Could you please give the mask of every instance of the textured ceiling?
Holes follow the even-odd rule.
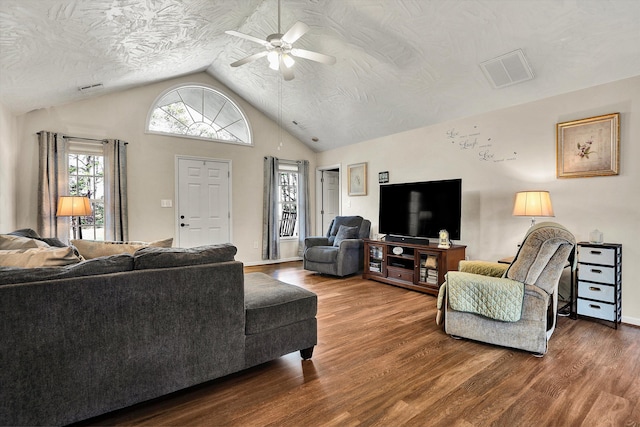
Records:
[[[456,118],[514,105],[633,76],[640,75],[640,0],[282,0],[282,31],[299,20],[311,28],[294,46],[333,55],[338,63],[328,66],[298,58],[294,67],[296,79],[285,83],[264,58],[234,69],[228,64],[262,49],[260,45],[224,34],[224,30],[234,30],[262,38],[277,31],[277,0],[0,0],[0,101],[17,114],[204,70],[276,121],[281,114],[283,126],[317,152]],[[502,89],[493,89],[478,66],[480,62],[522,48],[535,74],[535,79]],[[79,92],[77,88],[102,82],[104,88],[91,94]],[[277,95],[281,89],[282,101],[280,108]]]

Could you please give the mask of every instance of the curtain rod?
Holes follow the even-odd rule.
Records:
[[[271,157],[277,158],[280,162],[289,163],[299,163],[305,161],[303,160],[295,160],[283,159],[272,156]],[[271,156],[264,156],[265,161],[266,159]]]
[[[79,137],[63,135],[62,137],[65,139],[86,140],[84,141],[106,142],[108,140],[106,139],[95,139],[91,138]]]
[[[98,139],[79,137],[63,135],[63,138],[66,139],[83,140],[88,141],[103,142],[109,142],[109,139]],[[126,145],[130,144],[128,142],[124,141],[124,144]]]
[[[63,140],[64,139],[71,139],[89,141],[99,142],[103,143],[105,142],[109,143],[109,139],[99,139],[80,137],[70,136],[66,135],[62,135]],[[126,145],[130,144],[129,143],[125,141],[121,141],[122,142]],[[41,132],[37,132],[37,135],[39,135],[44,131],[39,131]],[[121,140],[116,140],[119,141]]]

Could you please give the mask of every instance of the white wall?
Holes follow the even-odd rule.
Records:
[[[0,102],[0,232],[6,232],[14,230],[16,223],[16,206],[14,202],[16,189],[15,182],[16,177],[15,173],[17,165],[16,163],[17,147],[17,124],[16,117]]]
[[[238,248],[237,259],[249,264],[261,262],[263,183],[263,158],[267,155],[294,160],[309,159],[311,170],[315,170],[315,153],[286,132],[279,132],[276,124],[206,73],[197,74],[56,107],[34,111],[18,117],[22,136],[17,161],[20,167],[16,198],[17,227],[36,227],[38,150],[36,133],[41,130],[55,131],[75,136],[98,138],[116,138],[128,141],[129,239],[147,241],[175,236],[175,208],[160,208],[160,199],[175,199],[175,157],[179,155],[232,160],[232,241]],[[247,116],[253,131],[253,147],[160,135],[146,134],[144,130],[148,111],[155,99],[165,90],[178,84],[189,82],[204,83],[222,91],[239,104]],[[281,258],[286,259],[297,256],[297,242],[283,242]],[[280,133],[283,139],[283,146],[278,150]],[[259,242],[258,249],[254,248],[255,241]]]
[[[517,244],[529,227],[530,219],[511,215],[515,191],[541,189],[550,191],[557,221],[571,230],[579,241],[588,240],[590,231],[597,228],[604,232],[605,242],[623,243],[623,321],[640,325],[640,262],[640,219],[640,80],[639,76],[633,78],[510,108],[405,132],[318,154],[318,167],[340,163],[342,167],[342,211],[344,215],[359,214],[372,220],[372,234],[377,234],[379,185],[377,181],[378,172],[389,171],[391,183],[458,178],[463,179],[463,214],[461,244],[467,245],[467,253],[471,259],[495,260],[515,254]],[[620,174],[616,176],[587,178],[556,179],[555,123],[606,114],[621,112]],[[347,196],[346,165],[368,161],[368,196],[352,197]]]
[[[75,136],[120,138],[129,142],[130,239],[150,240],[174,236],[174,209],[160,208],[160,199],[174,199],[174,163],[176,154],[233,160],[233,240],[239,250],[237,259],[249,264],[260,262],[260,250],[252,248],[262,235],[262,161],[265,154],[287,159],[309,159],[311,172],[318,167],[340,164],[342,168],[342,214],[359,214],[373,221],[373,234],[377,233],[378,199],[377,172],[389,170],[391,183],[461,177],[463,181],[463,215],[461,243],[467,245],[467,253],[471,258],[493,260],[513,254],[529,223],[529,219],[511,216],[514,192],[528,189],[545,189],[551,192],[557,221],[568,227],[579,240],[587,240],[590,231],[597,228],[604,232],[605,241],[623,243],[623,321],[640,325],[640,265],[635,262],[640,256],[640,122],[638,108],[640,104],[640,76],[515,107],[418,129],[316,154],[288,134],[283,133],[284,145],[279,151],[277,125],[206,74],[202,73],[62,106],[35,111],[15,118],[4,107],[0,109],[0,198],[0,230],[36,226],[37,158],[36,131],[45,130],[64,132]],[[181,82],[202,82],[221,89],[240,104],[252,124],[255,148],[180,138],[144,134],[144,126],[149,106],[162,91]],[[604,114],[621,112],[621,156],[620,175],[610,177],[555,179],[555,123]],[[368,161],[368,196],[347,197],[346,165]],[[296,246],[284,243],[283,259],[295,256]],[[475,138],[460,138],[466,134],[477,134],[477,145],[462,150],[463,141],[473,143]],[[486,161],[480,159],[483,152],[494,155]],[[315,212],[315,197],[312,189],[312,212]],[[455,138],[450,138],[451,131],[459,133]]]

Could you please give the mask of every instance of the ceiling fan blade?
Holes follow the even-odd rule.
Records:
[[[228,30],[224,33],[234,36],[248,40],[263,45],[261,46],[270,47],[270,43],[265,40],[260,39],[256,37],[235,31],[231,30]]]
[[[308,31],[309,31],[309,27],[302,22],[298,21],[283,35],[281,39],[287,43],[292,44]]]
[[[261,51],[261,52],[254,54],[234,62],[230,64],[232,68],[233,67],[237,67],[265,56],[267,56],[268,52],[269,51]]]
[[[294,77],[293,68],[291,67],[287,67],[284,62],[283,56],[281,55],[280,54],[279,63],[279,68],[283,76],[285,81],[289,81],[293,79]]]
[[[329,65],[332,65],[336,63],[336,58],[332,56],[323,54],[316,52],[310,51],[303,49],[292,48],[290,54],[294,56],[303,58]]]

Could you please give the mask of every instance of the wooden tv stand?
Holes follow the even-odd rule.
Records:
[[[363,278],[398,286],[433,295],[437,295],[440,286],[444,281],[445,274],[451,270],[457,270],[459,262],[465,259],[466,245],[452,245],[449,249],[438,248],[437,244],[422,245],[418,244],[382,241],[365,239],[364,244],[365,257]],[[403,253],[394,254],[394,248],[401,248]]]

